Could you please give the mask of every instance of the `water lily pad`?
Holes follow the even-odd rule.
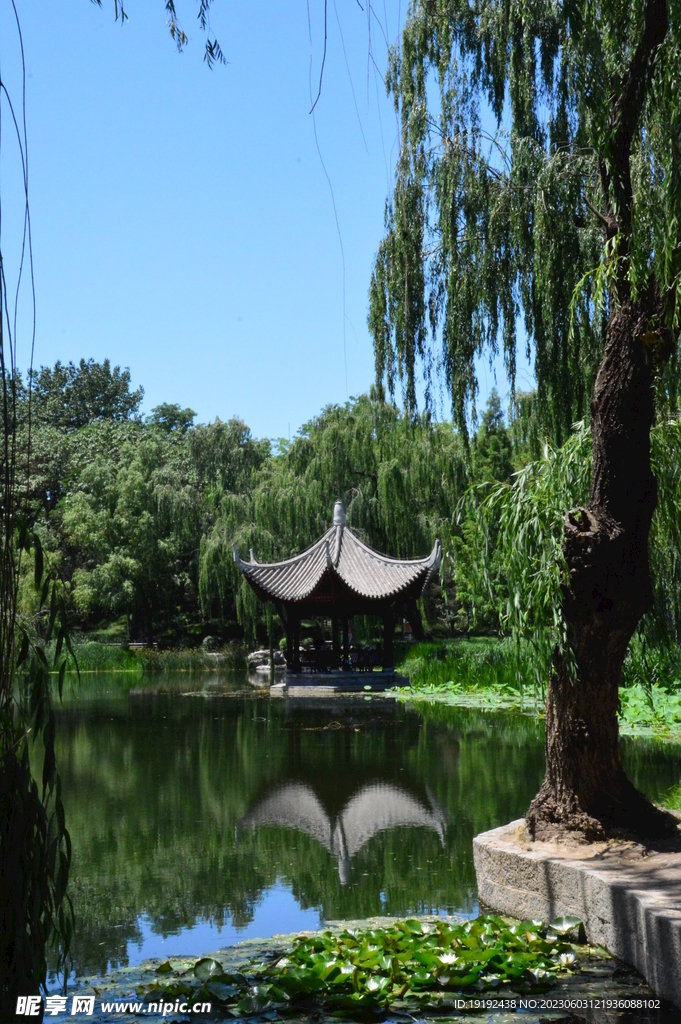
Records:
[[[208,992],[221,1002],[225,1002],[235,996],[239,991],[236,985],[215,981],[210,981],[206,987]]]
[[[222,965],[217,961],[210,957],[206,957],[197,961],[194,966],[194,974],[202,981],[207,981],[217,974],[221,974],[223,970]]]
[[[549,927],[536,920],[515,923],[494,915],[483,915],[467,922],[434,920],[429,923],[414,919],[367,927],[353,927],[297,936],[286,943],[230,958],[227,968],[212,956],[193,961],[169,960],[153,968],[154,972],[138,990],[143,998],[163,1001],[181,995],[189,1001],[212,1001],[224,1018],[250,1016],[275,1020],[283,1014],[327,1015],[356,1019],[404,1010],[416,1015],[444,1010],[462,995],[481,992],[537,993],[551,987],[558,977],[579,972],[581,959],[590,954],[589,971],[594,969],[592,946],[582,952],[559,933],[562,925],[567,936],[579,921],[567,917]]]

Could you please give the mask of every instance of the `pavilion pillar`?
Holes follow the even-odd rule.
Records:
[[[388,668],[392,669],[394,666],[394,620],[392,614],[389,612],[384,615],[384,653],[383,668]]]
[[[293,655],[292,670],[295,672],[301,672],[300,653],[300,615],[297,610],[293,614]]]
[[[287,668],[292,671],[294,654],[293,625],[293,620],[294,616],[291,608],[289,605],[287,612],[285,623],[286,627],[286,660]]]
[[[343,659],[344,667],[347,663],[349,658],[349,619],[347,615],[343,619]]]
[[[338,668],[340,661],[340,649],[339,626],[338,618],[334,615],[332,618],[332,629],[333,651],[333,660],[334,668]]]

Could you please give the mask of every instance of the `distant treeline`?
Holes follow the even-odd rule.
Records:
[[[246,554],[252,546],[260,560],[281,559],[302,550],[328,529],[335,499],[344,499],[348,524],[374,548],[394,556],[409,557],[427,554],[438,536],[445,547],[444,589],[435,588],[425,601],[428,626],[448,633],[467,626],[465,611],[457,604],[452,578],[455,532],[452,513],[471,479],[509,479],[514,463],[513,445],[494,394],[468,454],[452,425],[420,417],[410,420],[375,391],[340,406],[330,406],[301,429],[292,441],[256,440],[240,419],[196,425],[194,411],[171,404],[158,405],[146,419],[139,414],[144,389],[131,390],[129,371],[82,359],[80,364],[41,369],[33,377],[31,399],[30,503],[33,517],[43,535],[45,554],[63,582],[76,629],[101,633],[113,623],[132,640],[196,643],[208,634],[226,639],[245,635],[250,644],[267,636],[268,610],[260,606],[233,564],[232,541]],[[28,390],[21,385],[22,436],[28,437]],[[26,567],[25,603],[33,601]]]
[[[348,525],[373,548],[398,558],[426,555],[438,536],[445,549],[441,579],[424,597],[422,611],[428,631],[443,636],[471,630],[485,632],[499,628],[498,601],[481,587],[472,524],[461,498],[472,485],[483,493],[496,482],[510,481],[514,471],[542,455],[542,439],[533,395],[520,396],[512,426],[506,427],[496,392],[492,392],[478,428],[467,445],[451,424],[424,416],[406,417],[376,389],[341,406],[328,406],[290,441],[256,440],[241,419],[195,425],[195,412],[172,404],[160,404],[145,418],[139,414],[144,389],[130,390],[130,371],[82,359],[80,364],[41,369],[32,376],[29,508],[43,539],[47,559],[62,581],[76,631],[169,645],[196,645],[209,635],[224,641],[243,637],[251,645],[281,631],[271,609],[261,606],[234,566],[232,542],[246,555],[252,546],[259,560],[279,560],[301,551],[328,529],[335,499],[344,500]],[[28,436],[28,390],[18,381],[24,447]],[[22,605],[27,612],[35,598],[27,565]]]

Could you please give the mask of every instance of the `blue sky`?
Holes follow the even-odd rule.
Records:
[[[127,25],[114,24],[112,0],[100,9],[86,0],[17,0],[26,51],[30,193],[37,304],[36,365],[91,357],[130,367],[133,384],[145,386],[144,411],[165,400],[193,407],[201,421],[240,415],[258,436],[287,436],[326,405],[367,390],[373,379],[373,352],[366,324],[367,296],[373,257],[382,235],[384,205],[396,152],[396,120],[380,77],[367,68],[367,19],[356,0],[329,1],[329,35],[323,89],[315,114],[319,145],[333,188],[345,259],[345,346],[343,327],[343,265],[329,186],[316,148],[309,99],[310,48],[306,2],[215,0],[212,22],[229,64],[208,72],[192,0],[177,5],[191,44],[178,56],[168,36],[163,0],[129,0]],[[15,274],[21,223],[20,179],[5,110],[2,127],[3,252],[10,281]],[[8,0],[0,0],[0,61],[14,99],[21,100],[18,53]],[[323,44],[323,1],[310,0],[313,35],[313,86],[317,83]],[[28,289],[24,289],[19,321],[19,366],[27,366],[29,346]],[[392,39],[408,0],[376,5]],[[385,67],[385,45],[375,25],[372,43],[379,68]],[[486,360],[479,367],[482,399],[494,381]],[[350,85],[336,14],[340,20],[354,93]]]

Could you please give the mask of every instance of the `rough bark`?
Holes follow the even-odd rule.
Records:
[[[648,535],[657,500],[657,484],[650,467],[650,431],[653,421],[652,363],[666,348],[662,303],[654,287],[637,305],[626,300],[610,317],[603,360],[597,378],[591,406],[593,469],[589,504],[566,514],[563,548],[570,576],[563,593],[563,609],[574,660],[556,654],[548,691],[546,719],[546,778],[528,811],[527,822],[532,834],[541,835],[559,828],[582,831],[588,839],[622,832],[652,838],[676,831],[677,820],[653,807],[624,774],[619,757],[617,708],[620,674],[627,647],[642,614],[652,605],[652,592],[648,556]]]

